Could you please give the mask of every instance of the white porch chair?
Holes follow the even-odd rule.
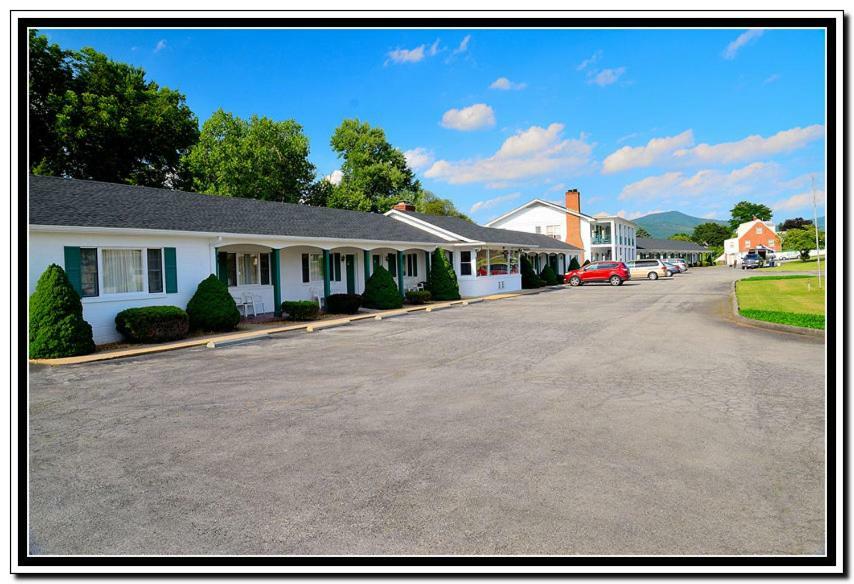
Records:
[[[248,310],[251,305],[254,317],[256,313],[254,300],[251,294],[240,293],[235,297],[235,301],[239,310],[242,309],[243,314],[244,318],[248,318]]]

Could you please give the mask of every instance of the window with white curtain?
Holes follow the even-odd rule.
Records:
[[[259,254],[238,254],[238,285],[254,285],[259,283],[259,263],[260,259]]]
[[[143,269],[143,257],[141,249],[102,249],[103,280],[103,294],[118,294],[140,292],[144,292]]]

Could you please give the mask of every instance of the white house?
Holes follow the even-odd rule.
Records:
[[[506,246],[469,238],[435,234],[436,228],[371,213],[199,194],[145,187],[52,177],[30,176],[29,181],[29,292],[33,291],[40,275],[52,262],[63,267],[82,299],[85,319],[92,325],[96,344],[119,340],[113,318],[124,308],[158,305],[186,306],[200,281],[216,273],[240,304],[253,304],[255,313],[278,313],[283,300],[314,299],[319,301],[336,292],[361,293],[377,264],[388,268],[402,293],[427,279],[430,253],[438,247],[475,254],[468,269],[458,256],[454,261],[463,295],[477,295],[480,290],[518,290],[521,286],[517,271],[519,253],[572,251],[571,247],[546,238],[546,249],[525,233],[505,232]],[[469,270],[478,270],[489,264],[488,275],[471,284]],[[490,249],[489,263],[485,265],[483,249]],[[505,265],[497,251],[506,252]]]
[[[610,259],[625,261],[636,259],[637,255],[635,234],[637,226],[632,222],[621,217],[602,214],[591,216],[581,213],[580,192],[576,189],[570,189],[565,194],[565,205],[539,199],[534,199],[508,212],[489,222],[486,226],[507,229],[513,229],[535,233],[542,233],[583,249],[583,253],[579,259],[582,263],[586,258],[592,261]]]

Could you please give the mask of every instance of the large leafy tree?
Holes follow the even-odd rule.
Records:
[[[442,198],[427,190],[422,190],[418,195],[414,203],[418,212],[424,213],[430,215],[452,216],[471,221],[469,217],[457,209],[454,204],[450,199]]]
[[[365,211],[384,212],[401,200],[416,200],[422,187],[408,166],[403,153],[389,143],[383,130],[355,119],[345,119],[335,131],[331,139],[331,146],[341,160],[342,181],[332,189],[327,201],[327,206]]]
[[[248,121],[218,108],[203,125],[199,141],[186,156],[184,162],[192,181],[191,188],[198,192],[229,196],[297,203],[309,195],[315,175],[315,166],[308,160],[309,142],[300,124],[292,120],[277,121],[253,115]]]
[[[813,225],[813,220],[808,220],[800,217],[788,219],[781,223],[778,227],[778,231],[787,231],[793,229],[803,229]]]
[[[734,230],[742,223],[750,221],[755,217],[760,220],[767,221],[771,220],[773,214],[771,209],[767,206],[763,204],[746,201],[741,201],[734,206],[731,210],[731,214],[730,227]]]
[[[652,237],[650,233],[644,228],[640,226],[636,228],[636,237],[643,238],[650,238]]]
[[[179,180],[179,159],[198,138],[198,121],[186,104],[184,95],[146,79],[143,69],[110,60],[107,56],[90,48],[67,52],[34,30],[29,35],[29,62],[30,168],[34,173],[154,186],[174,186]]]
[[[677,233],[672,235],[667,239],[671,240],[684,241],[693,241],[691,235],[690,235],[686,233]]]
[[[809,251],[815,249],[816,245],[816,227],[813,225],[809,225],[802,229],[791,229],[786,231],[782,239],[782,244],[783,250],[790,251],[799,251],[802,259],[809,259]],[[819,245],[823,247],[825,244],[825,233],[819,229],[818,233]]]
[[[725,240],[729,238],[732,230],[728,227],[714,222],[707,222],[695,226],[691,238],[695,243],[713,248],[722,247]]]

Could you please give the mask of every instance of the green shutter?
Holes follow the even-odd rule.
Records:
[[[165,247],[164,252],[165,289],[166,293],[177,293],[177,273],[176,248],[172,247]]]
[[[227,260],[227,252],[217,252],[217,275],[221,282],[223,282],[226,286],[228,285]]]
[[[65,271],[72,286],[79,296],[82,296],[81,271],[81,260],[80,247],[65,246],[64,249],[64,255]]]

